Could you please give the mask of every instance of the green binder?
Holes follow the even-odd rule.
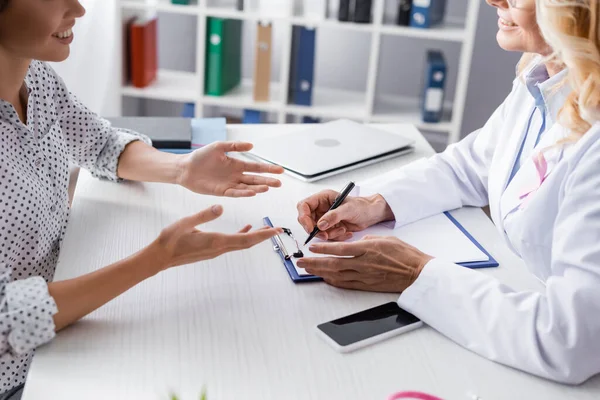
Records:
[[[241,80],[241,49],[242,21],[240,20],[209,17],[207,21],[207,36],[205,66],[205,94],[213,96],[222,96],[230,90],[238,86]]]

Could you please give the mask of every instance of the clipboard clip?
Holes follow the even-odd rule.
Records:
[[[274,244],[273,248],[275,252],[281,252],[284,257],[286,261],[291,259],[292,257],[296,258],[300,258],[304,257],[304,255],[300,248],[298,243],[293,234],[291,230],[287,228],[282,228],[285,234],[289,236],[295,243],[297,251],[290,255],[285,246],[282,239],[279,235],[274,236],[275,246]]]

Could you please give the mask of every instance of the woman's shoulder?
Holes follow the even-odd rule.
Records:
[[[47,87],[49,86],[54,87],[61,84],[59,83],[61,82],[60,78],[49,64],[45,62],[37,60],[33,60],[30,64],[28,73],[27,75],[29,85],[43,84]]]

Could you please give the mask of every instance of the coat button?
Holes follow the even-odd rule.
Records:
[[[35,166],[39,168],[42,164],[42,159],[36,159],[34,163]]]
[[[56,213],[56,205],[53,204],[50,208],[50,211],[54,213],[55,211]]]

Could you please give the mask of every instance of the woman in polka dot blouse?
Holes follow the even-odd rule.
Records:
[[[106,121],[91,112],[70,93],[61,79],[44,61],[60,62],[68,57],[74,23],[86,13],[77,0],[0,0],[0,394],[0,399],[13,397],[25,380],[28,366],[35,348],[51,340],[57,332],[144,280],[168,268],[216,257],[226,252],[248,248],[273,236],[279,229],[266,229],[250,232],[249,225],[234,235],[199,232],[195,227],[220,216],[223,210],[217,205],[165,228],[155,241],[131,257],[87,275],[66,281],[52,282],[69,212],[68,194],[69,164],[73,163],[89,170],[97,177],[114,181],[123,179],[178,184],[200,194],[236,197],[252,196],[281,185],[279,180],[259,175],[249,175],[244,173],[283,173],[279,167],[244,162],[227,157],[226,152],[247,151],[252,147],[247,143],[217,143],[183,156],[162,153],[150,147],[148,138],[132,131],[116,130]]]

